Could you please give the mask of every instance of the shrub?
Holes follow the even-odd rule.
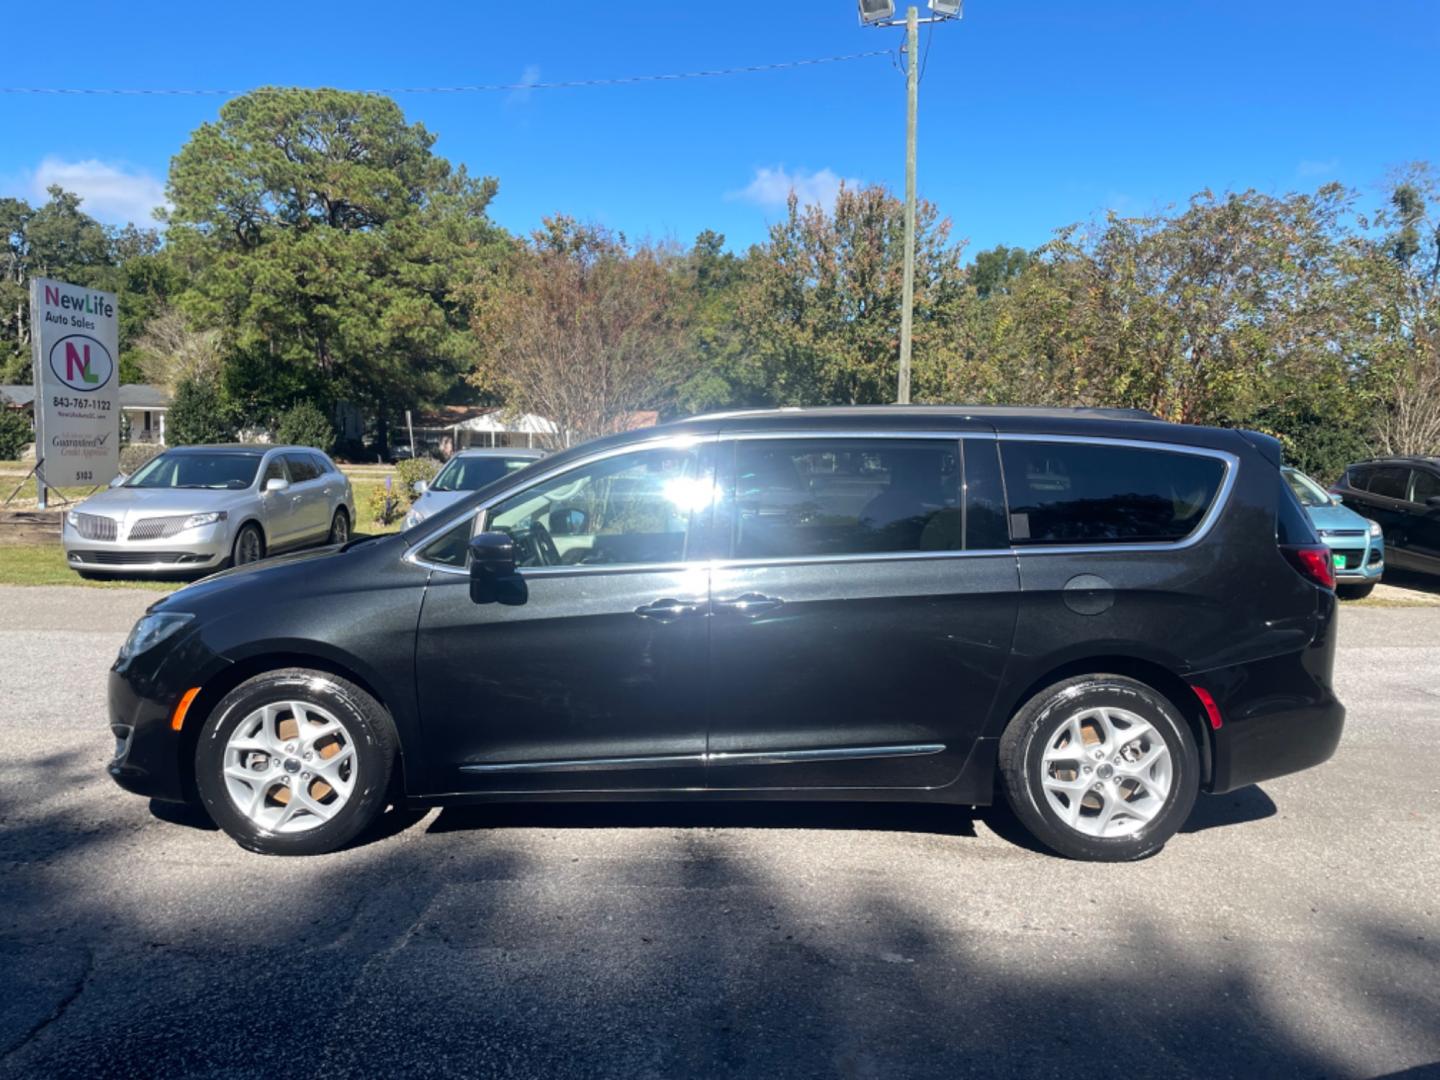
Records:
[[[120,450],[119,459],[120,472],[128,476],[136,471],[152,458],[158,454],[163,448],[157,444],[140,444],[124,445]]]
[[[428,483],[439,473],[440,463],[434,459],[425,457],[400,461],[395,468],[395,494],[407,510],[417,496],[414,491],[414,483],[422,480]]]
[[[327,452],[333,448],[335,441],[335,431],[325,414],[311,402],[303,401],[281,414],[276,430],[276,442],[312,447]]]
[[[24,412],[0,405],[0,459],[11,460],[19,458],[25,446],[32,442],[34,438],[30,423]]]
[[[392,483],[388,489],[385,483],[366,483],[361,489],[363,493],[359,501],[359,513],[365,521],[383,526],[389,525],[406,512],[407,503],[402,503]]]
[[[212,378],[195,378],[182,381],[177,387],[167,418],[168,435],[173,445],[197,445],[223,443],[234,440],[238,424],[235,411],[219,382]]]

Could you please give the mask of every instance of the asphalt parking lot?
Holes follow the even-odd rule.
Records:
[[[291,861],[247,855],[195,817],[157,812],[108,781],[103,675],[149,593],[61,588],[1,589],[0,655],[0,1076],[841,1076],[1415,1076],[1440,1074],[1440,608],[1350,608],[1343,611],[1338,678],[1350,721],[1338,756],[1323,768],[1201,803],[1188,827],[1157,858],[1123,867],[1062,862],[1019,844],[1004,814],[878,807],[508,807],[389,816],[379,837],[331,857]]]

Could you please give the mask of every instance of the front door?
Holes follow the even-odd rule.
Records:
[[[711,511],[711,448],[665,444],[604,456],[534,482],[484,510],[481,527],[513,537],[525,586],[523,603],[473,603],[464,566],[464,545],[473,524],[468,520],[415,555],[434,567],[422,607],[417,646],[418,697],[426,736],[440,763],[431,784],[437,792],[661,790],[701,786],[708,713],[703,692],[707,660],[709,570],[692,556]]]
[[[290,494],[296,515],[296,541],[311,541],[327,532],[329,527],[328,502],[324,489],[325,481],[315,460],[310,454],[298,452],[284,454],[291,478]]]
[[[1431,500],[1440,499],[1440,474],[1424,468],[1412,469],[1408,530],[1410,554],[1427,561],[1427,569],[1440,569],[1440,505],[1432,505]]]
[[[716,514],[716,533],[729,532],[729,556],[713,569],[711,634],[713,715],[708,745],[708,787],[776,790],[943,787],[958,777],[988,715],[1009,654],[1019,595],[1017,565],[1006,538],[994,438],[816,438],[741,439],[719,447],[724,498]],[[968,489],[961,483],[970,458]]]

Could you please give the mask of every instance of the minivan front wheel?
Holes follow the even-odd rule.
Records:
[[[1190,729],[1168,698],[1140,682],[1120,676],[1097,674],[1064,680],[1034,695],[1011,720],[1000,741],[1000,767],[1007,800],[1023,824],[1045,845],[1065,857],[1099,861],[1128,861],[1154,853],[1182,826],[1193,808],[1199,788],[1199,758]]]
[[[213,820],[241,846],[260,853],[283,855],[320,854],[341,848],[372,823],[384,809],[396,750],[390,719],[378,702],[361,688],[328,672],[289,667],[255,676],[231,691],[205,720],[195,753],[195,778],[200,797]]]

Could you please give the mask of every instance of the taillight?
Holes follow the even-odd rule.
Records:
[[[1336,584],[1332,552],[1326,545],[1286,545],[1280,549],[1287,559],[1300,574],[1315,584],[1327,589],[1334,589]]]

